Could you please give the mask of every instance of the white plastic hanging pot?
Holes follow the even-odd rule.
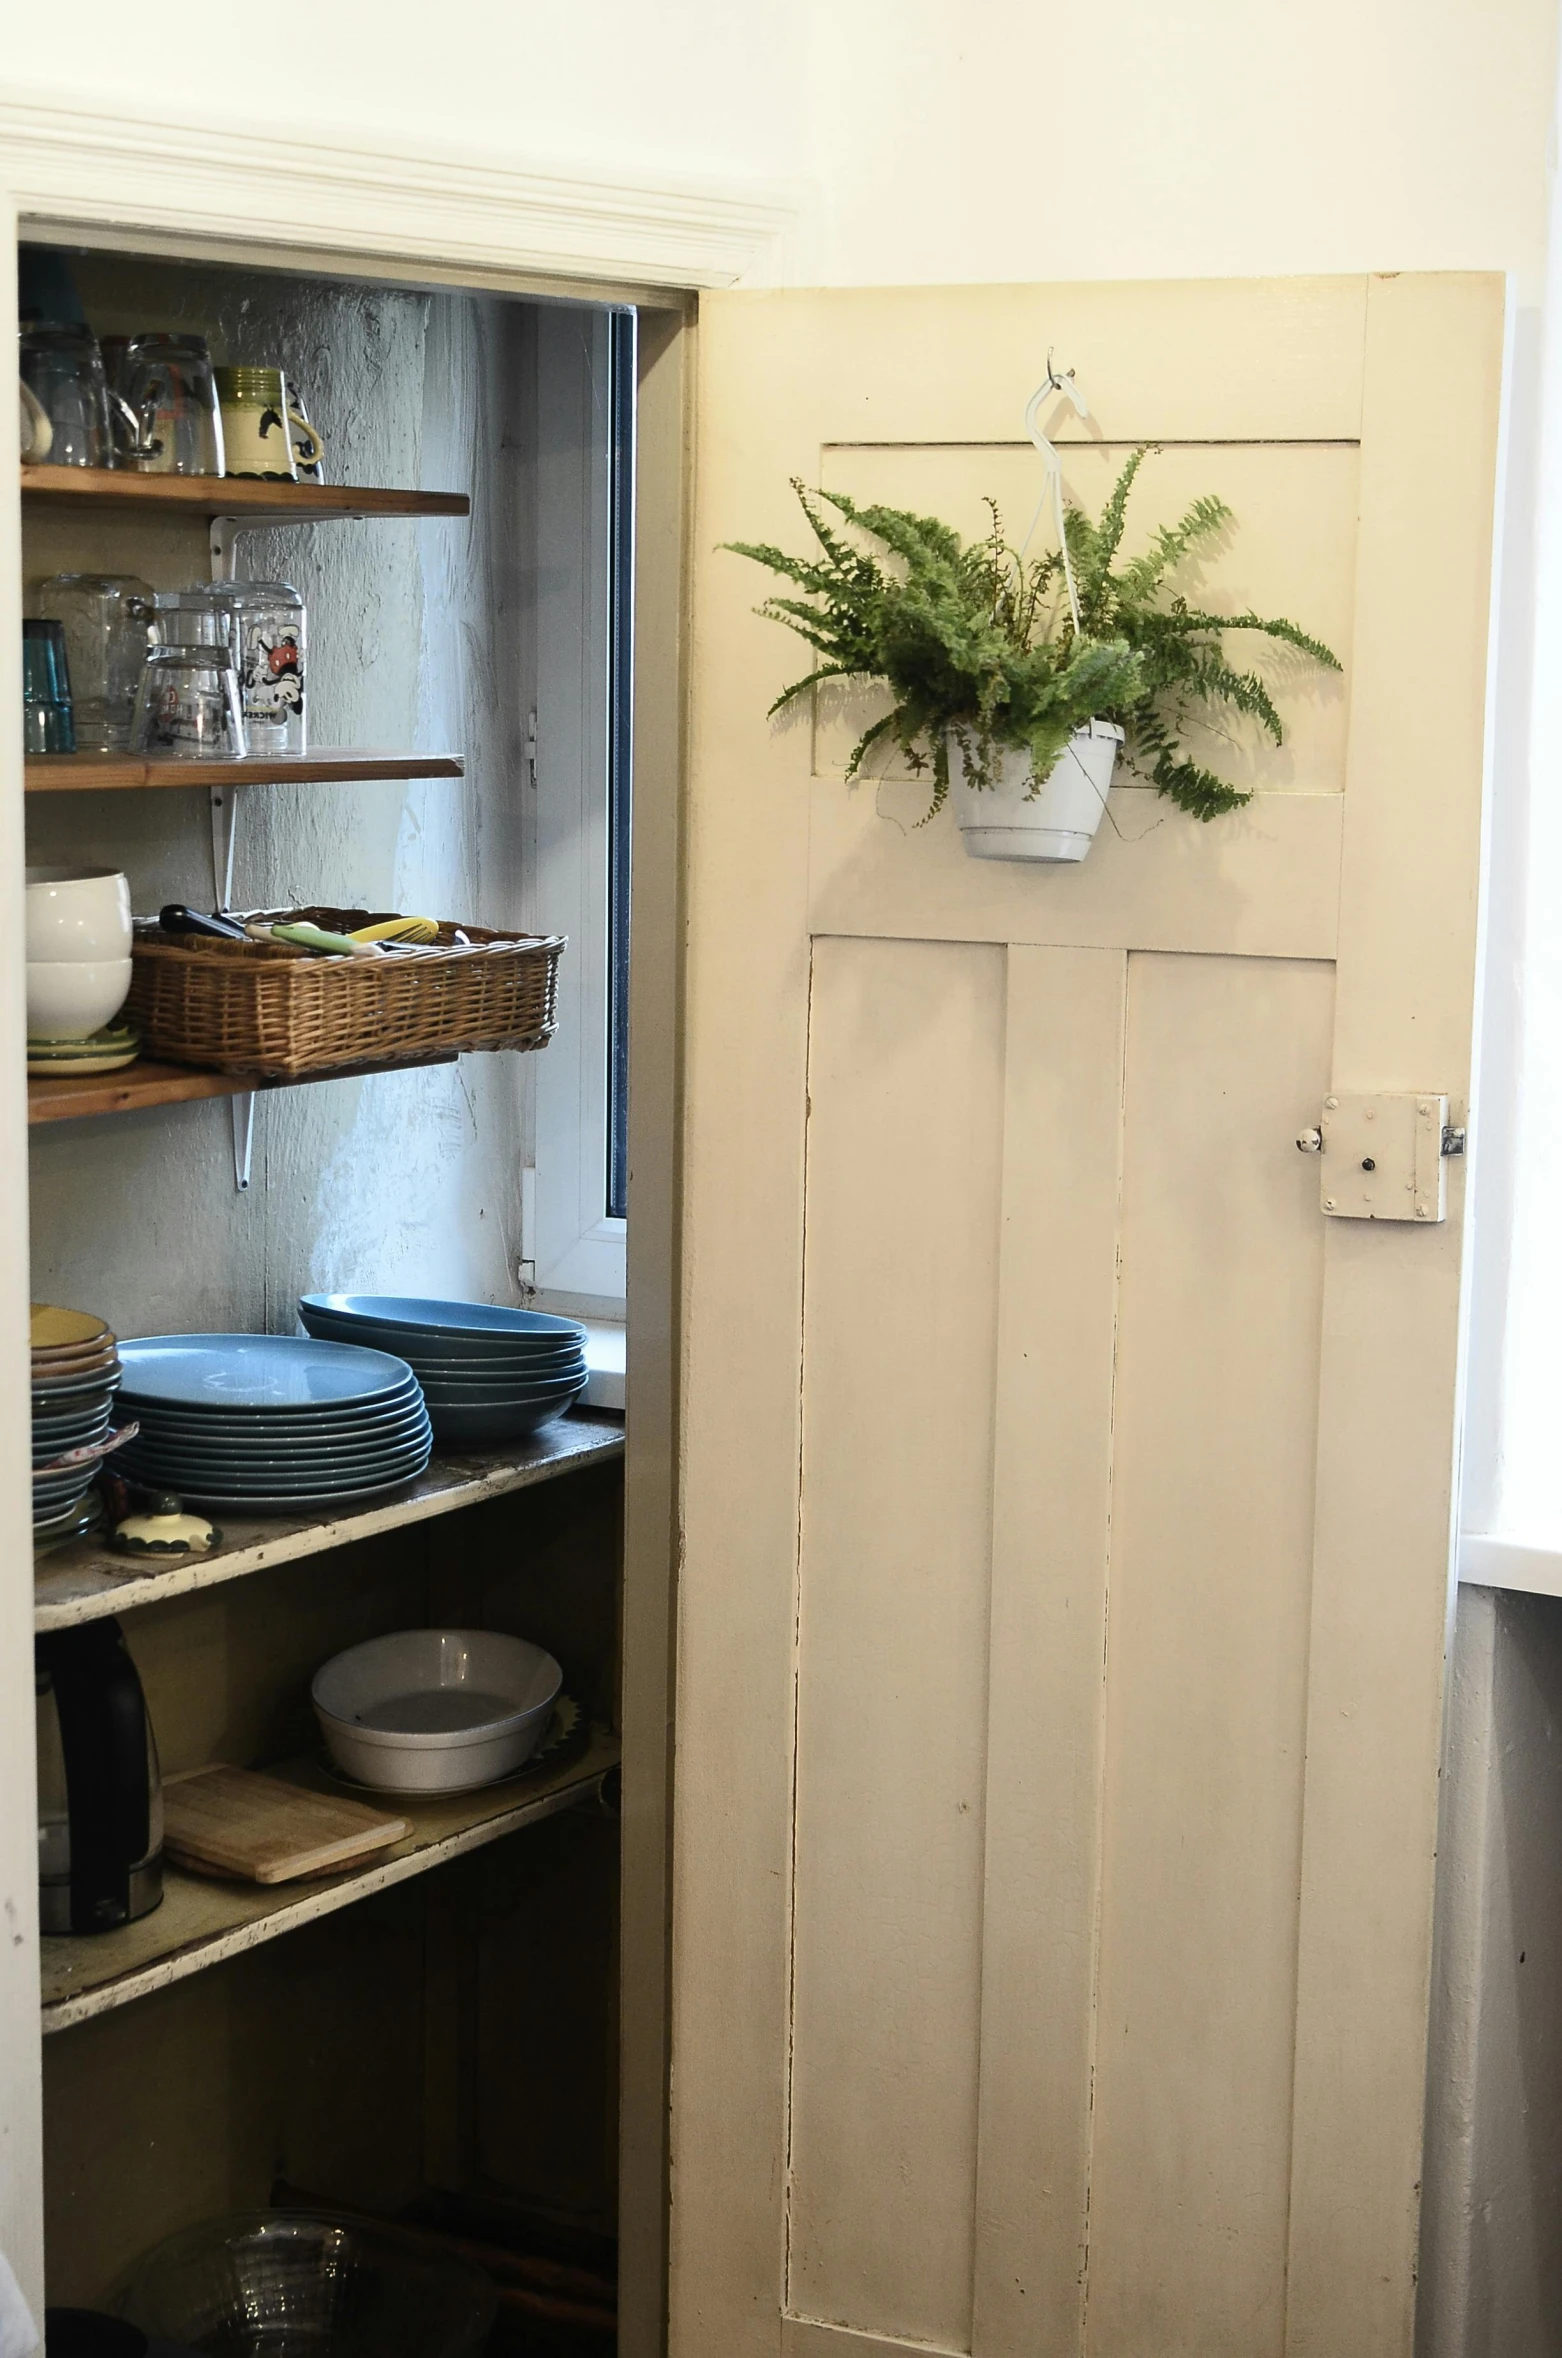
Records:
[[[1067,747],[1039,788],[1033,787],[1031,756],[1021,748],[999,754],[991,784],[976,786],[967,780],[959,738],[950,734],[950,797],[969,857],[1059,862],[1083,861],[1099,826],[1124,732],[1118,725],[1094,719],[1074,732]]]

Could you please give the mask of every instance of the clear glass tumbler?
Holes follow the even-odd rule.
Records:
[[[224,471],[223,429],[210,353],[204,338],[192,334],[144,333],[131,338],[118,365],[118,388],[136,421],[138,440],[133,462],[143,472],[185,475],[221,475]]]
[[[231,581],[212,584],[208,595],[227,615],[227,637],[237,670],[246,731],[251,751],[302,754],[306,748],[306,700],[305,693],[306,609],[302,597],[291,585],[280,581]]]
[[[199,584],[185,590],[156,592],[154,632],[157,643],[166,645],[229,647],[230,619],[222,597],[223,584]]]
[[[101,468],[114,464],[108,392],[100,349],[95,338],[85,326],[39,325],[22,330],[20,341],[20,374],[48,415],[54,433],[47,460],[52,465]]]
[[[149,584],[137,577],[66,573],[43,580],[31,601],[40,616],[56,618],[62,624],[69,668],[77,749],[121,752],[129,747],[135,701],[146,659],[154,613],[154,594]]]
[[[163,758],[209,760],[243,757],[247,746],[232,657],[226,646],[175,644],[153,646],[148,652],[137,697],[132,730],[133,749]]]

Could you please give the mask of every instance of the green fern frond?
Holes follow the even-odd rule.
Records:
[[[989,499],[990,530],[970,545],[942,520],[793,483],[817,547],[801,557],[764,543],[727,543],[801,594],[768,598],[758,611],[797,633],[819,660],[777,695],[772,714],[832,679],[869,679],[889,688],[893,707],[861,734],[848,759],[847,777],[858,776],[874,747],[891,743],[918,774],[932,768],[931,816],[947,799],[951,738],[974,785],[991,785],[1006,751],[1025,750],[1038,781],[1053,767],[1074,730],[1095,717],[1124,726],[1132,761],[1159,791],[1202,820],[1250,799],[1192,758],[1181,741],[1185,726],[1226,709],[1253,719],[1280,743],[1281,719],[1265,680],[1227,660],[1223,635],[1236,630],[1261,632],[1332,670],[1340,667],[1331,651],[1287,620],[1205,614],[1168,586],[1173,571],[1231,520],[1227,504],[1211,494],[1195,501],[1174,526],[1160,528],[1145,554],[1116,569],[1130,493],[1150,449],[1131,452],[1096,523],[1073,507],[1063,521],[1081,604],[1077,627],[1063,595],[1063,553],[1055,548],[1029,560],[1006,544],[998,505]]]

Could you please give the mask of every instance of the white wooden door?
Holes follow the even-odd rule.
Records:
[[[1463,1250],[1461,1173],[1442,1227],[1328,1221],[1295,1138],[1331,1088],[1446,1090],[1460,1115],[1469,1081],[1480,854],[1490,560],[1504,352],[1504,290],[1492,277],[733,295],[701,307],[686,1052],[683,1518],[675,1817],[672,2347],[676,2358],[842,2358],[926,2348],[996,2358],[1396,2358],[1411,2342]],[[1096,423],[1065,452],[1070,486],[1094,508],[1129,445],[1160,442],[1134,497],[1140,536],[1202,489],[1224,493],[1240,523],[1205,592],[1294,617],[1346,656],[1344,681],[1293,680],[1289,745],[1248,769],[1258,800],[1206,828],[1130,788],[1078,870],[975,863],[911,785],[841,786],[848,715],[766,724],[801,650],[752,611],[767,582],[722,541],[803,542],[789,476],[940,513],[974,533],[986,491],[1022,526],[1039,486],[1019,420],[1051,350],[1078,374]]]

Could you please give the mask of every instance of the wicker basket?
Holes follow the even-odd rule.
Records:
[[[557,969],[565,938],[520,935],[442,922],[437,942],[416,953],[390,953],[374,959],[320,956],[290,945],[170,936],[155,925],[138,926],[133,948],[133,979],[125,1016],[141,1033],[146,1056],[259,1078],[287,1079],[337,1069],[413,1062],[477,1050],[529,1050],[544,1047],[555,1029]],[[308,920],[329,930],[348,931],[379,920],[373,912],[314,907],[261,913],[271,920]]]

